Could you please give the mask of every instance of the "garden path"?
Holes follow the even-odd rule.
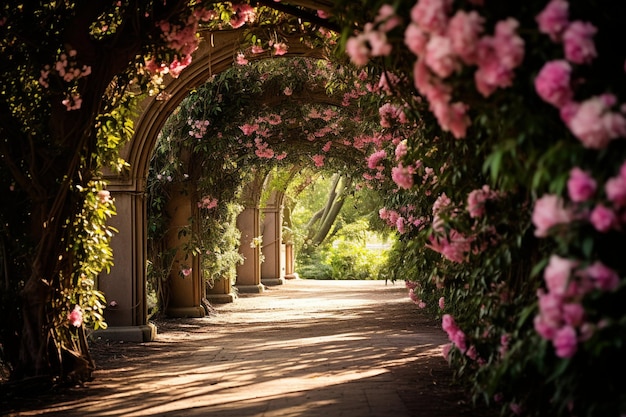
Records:
[[[46,400],[28,401],[4,415],[12,416],[119,416],[320,417],[410,417],[483,417],[489,415],[486,411],[473,408],[458,386],[452,385],[450,369],[440,353],[440,346],[447,340],[438,322],[429,319],[409,301],[403,283],[385,285],[385,281],[326,281],[292,280],[281,286],[271,287],[261,295],[244,295],[231,304],[216,306],[214,314],[204,318],[159,321],[157,341],[145,343],[94,342],[93,349],[98,367],[94,381],[82,387]]]

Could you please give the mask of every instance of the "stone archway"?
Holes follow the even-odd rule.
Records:
[[[98,288],[105,293],[109,302],[105,315],[109,328],[101,333],[102,337],[119,340],[146,341],[154,339],[157,330],[147,322],[146,284],[147,252],[146,246],[147,230],[147,215],[145,193],[149,163],[158,135],[168,117],[192,89],[206,82],[212,75],[220,72],[231,66],[242,39],[243,31],[231,30],[216,32],[204,32],[204,39],[194,56],[193,63],[176,79],[170,79],[163,93],[145,100],[141,106],[141,114],[135,124],[135,133],[132,140],[124,149],[121,155],[130,165],[130,169],[121,175],[107,175],[108,188],[116,204],[118,215],[111,219],[110,225],[119,231],[111,241],[115,262],[110,273],[100,276]],[[319,52],[301,44],[297,39],[291,39],[288,57],[301,56],[322,58]],[[199,293],[199,279],[188,290]],[[269,58],[268,53],[257,55],[256,59]]]

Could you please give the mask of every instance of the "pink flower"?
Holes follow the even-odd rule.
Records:
[[[580,21],[575,21],[568,26],[563,35],[565,55],[567,59],[571,62],[579,64],[589,64],[597,55],[595,45],[592,38],[598,30],[592,24]]]
[[[413,7],[410,12],[411,20],[420,26],[425,31],[432,34],[443,34],[447,26],[448,18],[447,14],[450,10],[452,5],[452,0],[419,0]]]
[[[532,217],[532,221],[536,228],[535,232],[535,236],[540,237],[546,237],[550,228],[559,224],[566,224],[571,222],[575,218],[571,210],[571,209],[565,207],[562,199],[555,195],[547,194],[537,200],[534,207]]]
[[[241,65],[245,65],[248,64],[248,61],[243,53],[238,53],[237,56],[236,60],[237,64]]]
[[[401,188],[406,189],[410,189],[414,184],[413,176],[414,170],[410,167],[404,167],[402,163],[397,166],[392,168],[392,180]]]
[[[379,165],[382,160],[387,156],[385,150],[379,150],[368,157],[368,168],[372,169],[376,169]]]
[[[274,50],[274,54],[279,56],[282,55],[286,54],[288,50],[288,46],[283,42],[278,42],[273,45]]]
[[[320,167],[324,165],[324,161],[325,157],[326,156],[317,154],[317,155],[312,156],[312,160],[313,160],[316,167]]]
[[[485,202],[496,197],[496,193],[490,190],[490,188],[488,185],[484,185],[481,189],[476,189],[469,193],[467,201],[467,209],[471,218],[475,218],[482,217],[485,213]]]
[[[450,20],[447,30],[447,35],[450,39],[453,51],[457,54],[464,63],[468,65],[472,65],[476,63],[477,57],[477,47],[480,35],[483,31],[484,18],[475,11],[467,12],[459,10]]]
[[[366,31],[363,35],[365,36],[368,43],[369,43],[371,56],[387,56],[391,53],[392,49],[391,45],[388,41],[386,34],[381,31],[372,30]]]
[[[586,172],[575,166],[570,172],[570,175],[567,183],[568,193],[571,200],[575,202],[584,202],[590,199],[595,193],[597,185],[595,180]]]
[[[430,39],[426,47],[425,63],[435,74],[441,78],[445,78],[452,74],[458,66],[450,38],[442,36],[433,36]]]
[[[612,269],[606,266],[601,261],[597,261],[586,268],[582,273],[590,278],[591,278],[597,288],[606,291],[611,291],[617,288],[620,280],[618,274]]]
[[[626,203],[626,179],[621,175],[616,177],[610,178],[605,184],[605,192],[609,200],[617,207],[623,207]]]
[[[578,344],[576,330],[571,326],[567,325],[556,331],[556,332],[552,341],[554,346],[556,350],[556,356],[563,358],[570,358],[576,353]]]
[[[439,307],[442,311],[445,307],[445,299],[444,297],[440,297],[439,301],[438,302]]]
[[[461,330],[457,330],[453,335],[451,339],[453,343],[460,351],[465,352],[467,349],[466,341],[466,337],[465,333]]]
[[[293,92],[291,88],[289,87],[285,87],[284,92],[283,90],[284,95],[289,96],[291,96]]]
[[[184,277],[188,277],[192,272],[192,268],[184,268],[180,270],[182,271],[181,272]]]
[[[548,290],[552,293],[558,295],[564,295],[566,291],[571,273],[577,265],[577,262],[569,259],[562,258],[556,255],[552,255],[550,258],[549,263],[544,272],[544,277]]]
[[[594,149],[602,149],[608,146],[611,140],[626,136],[626,120],[621,114],[611,112],[610,107],[616,100],[614,96],[609,94],[600,96],[596,96],[589,99],[580,104],[568,124],[571,131],[582,143],[584,147]]]
[[[608,232],[617,222],[617,217],[614,212],[614,211],[607,207],[602,204],[599,204],[595,206],[590,215],[590,221],[596,230],[603,233]]]
[[[404,35],[404,42],[410,51],[416,55],[422,55],[426,50],[426,46],[428,42],[428,37],[426,33],[415,23],[412,23],[408,25]]]
[[[67,318],[71,325],[75,327],[81,327],[83,322],[83,313],[81,308],[79,305],[75,305],[74,309],[68,314]]]
[[[397,146],[395,150],[395,154],[396,162],[400,160],[408,153],[408,149],[406,141],[401,141]]]
[[[251,53],[255,54],[259,54],[264,52],[264,50],[262,46],[258,45],[253,45],[251,48]]]
[[[366,38],[361,35],[349,38],[346,43],[346,52],[349,56],[351,61],[356,65],[361,66],[366,65],[369,61],[369,56],[370,50],[366,43]]]
[[[570,84],[571,66],[566,60],[558,60],[546,63],[538,74],[535,80],[535,89],[539,96],[545,101],[559,108],[571,101],[573,96]]]
[[[478,356],[478,353],[476,347],[473,345],[471,345],[469,349],[466,352],[466,356],[473,360],[476,360]]]
[[[552,340],[556,332],[556,328],[552,325],[547,323],[542,315],[536,315],[533,322],[535,331],[545,340]]]
[[[452,348],[452,343],[448,343],[443,345],[442,346],[442,355],[447,362],[449,359],[449,354]]]
[[[567,1],[563,0],[552,0],[536,17],[536,22],[538,23],[540,32],[549,35],[551,39],[555,42],[559,40],[563,32],[569,23],[568,11],[569,5]]]
[[[581,325],[583,321],[585,315],[585,311],[583,307],[580,303],[568,303],[563,305],[563,319],[568,325],[577,327]]]
[[[104,204],[110,203],[112,200],[110,194],[111,193],[107,190],[100,190],[99,192],[98,190],[97,196],[99,203]]]

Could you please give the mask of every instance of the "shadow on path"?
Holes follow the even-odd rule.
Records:
[[[85,387],[50,398],[26,401],[3,415],[16,416],[181,416],[258,417],[283,416],[426,417],[485,416],[484,411],[473,409],[459,388],[451,384],[451,373],[440,353],[440,346],[447,341],[438,323],[425,318],[408,299],[403,285],[386,285],[381,281],[317,281],[295,280],[256,296],[242,296],[233,303],[216,307],[216,314],[206,318],[165,320],[158,323],[159,334],[156,341],[139,344],[95,341],[93,348],[99,369],[94,380]]]

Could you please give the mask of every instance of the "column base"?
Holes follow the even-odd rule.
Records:
[[[171,318],[198,318],[205,317],[207,313],[204,307],[200,306],[192,306],[188,307],[171,307],[166,310],[166,315]]]
[[[278,278],[262,278],[261,281],[263,285],[272,286],[280,285],[284,285],[285,283],[285,278],[280,277]]]
[[[295,272],[292,274],[285,275],[285,279],[290,280],[294,279],[298,279],[300,278],[298,273],[296,272]]]
[[[249,294],[254,294],[263,293],[265,289],[264,285],[260,284],[256,285],[236,285],[235,288],[237,288],[238,292],[242,294],[246,293]]]
[[[154,324],[150,323],[146,325],[136,326],[113,326],[103,329],[96,330],[89,336],[93,339],[100,339],[113,341],[136,342],[140,343],[154,341],[156,338],[157,332],[157,328]]]
[[[207,294],[205,298],[211,303],[218,304],[223,304],[232,303],[236,299],[236,295],[232,292],[228,294]]]

